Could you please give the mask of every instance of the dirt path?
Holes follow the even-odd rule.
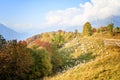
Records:
[[[109,45],[116,46],[120,47],[120,39],[104,39],[104,45]]]

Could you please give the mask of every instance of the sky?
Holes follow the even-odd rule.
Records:
[[[25,32],[31,34],[41,33],[41,32],[57,30],[59,29],[66,30],[74,30],[75,28],[80,30],[81,32],[83,24],[88,21],[95,27],[101,26],[103,25],[107,25],[108,23],[115,22],[117,26],[119,26],[120,20],[120,4],[119,6],[120,0],[0,0],[0,23],[1,23],[18,32]]]

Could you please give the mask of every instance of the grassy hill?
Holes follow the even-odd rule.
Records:
[[[106,56],[99,58],[96,59],[96,60],[89,62],[85,64],[82,64],[72,68],[72,69],[69,70],[64,73],[61,73],[55,76],[50,78],[46,78],[45,80],[119,80],[120,78],[120,53],[118,52],[117,54],[117,52],[113,54],[108,55],[110,56]]]
[[[119,80],[120,78],[120,45],[119,47],[120,41],[120,33],[116,33],[113,35],[107,32],[102,32],[98,33],[96,32],[91,36],[84,36],[79,33],[72,32],[56,31],[58,32],[53,32],[43,33],[39,35],[37,35],[27,39],[28,45],[28,47],[32,47],[36,46],[37,48],[42,47],[46,48],[46,50],[51,51],[49,50],[52,43],[54,43],[58,44],[58,51],[63,54],[63,55],[68,54],[71,56],[70,61],[72,61],[65,64],[68,64],[63,67],[67,67],[64,71],[60,72],[59,72],[51,77],[45,77],[44,80]]]
[[[33,36],[27,39],[26,40],[28,44],[28,47],[33,47],[34,45],[38,47],[42,47],[41,46],[40,44],[39,46],[40,43],[44,44],[44,45],[54,43],[52,42],[59,43],[62,47],[63,44],[68,42],[75,38],[77,36],[75,35],[80,36],[80,33],[76,34],[73,32],[67,32],[60,30],[59,30],[55,32],[47,32]],[[43,45],[42,46],[43,47],[45,47]]]
[[[47,80],[119,80],[120,78],[120,50],[119,46],[114,45],[114,43],[111,45],[105,45],[104,41],[107,39],[108,41],[112,39],[110,38],[105,38],[90,36],[92,37],[78,37],[77,39],[77,37],[65,44],[64,45],[60,50],[66,51],[72,55],[74,57],[72,58],[77,58],[81,55],[85,54],[86,53],[92,53],[93,56],[95,56],[95,59],[91,59],[89,62],[85,62],[81,63],[81,61],[78,65],[68,69],[69,70],[62,72],[64,73],[60,73],[55,76],[47,78],[44,79]],[[120,42],[120,40],[119,39],[115,39],[116,41],[119,40],[119,44]],[[79,46],[76,46],[77,45]]]

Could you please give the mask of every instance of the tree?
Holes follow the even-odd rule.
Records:
[[[62,35],[61,36],[61,32],[59,32],[59,33],[55,35],[53,39],[53,43],[57,44],[57,47],[60,48],[62,46],[65,41]]]
[[[51,62],[53,66],[52,70],[54,74],[55,73],[57,72],[61,69],[63,61],[62,57],[64,56],[61,56],[58,50],[58,48],[56,44],[54,42],[51,46],[52,51],[51,56]]]
[[[117,28],[114,28],[114,32],[119,33],[120,32],[120,28],[119,27],[115,27]]]
[[[49,75],[50,73],[51,75],[52,69],[51,58],[49,53],[43,48],[40,48],[36,49],[32,49],[31,53],[34,59],[34,63],[31,68],[33,68],[31,70],[31,74],[30,75],[31,79],[35,79],[33,80],[37,79],[42,78]]]
[[[108,28],[104,26],[100,26],[102,27],[99,27],[97,31],[98,33],[103,32],[109,31],[106,29]]]
[[[6,41],[2,35],[0,35],[0,47],[1,49],[2,45],[6,43]]]
[[[114,24],[112,23],[111,23],[107,25],[107,28],[110,34],[114,34],[113,33]]]
[[[75,34],[71,36],[77,37],[81,36],[80,35],[77,28],[76,30],[75,28],[74,33]]]
[[[86,22],[83,27],[83,35],[86,36],[91,36],[92,34],[92,27],[90,23],[91,22]]]
[[[30,54],[27,48],[27,43],[24,41],[17,42],[16,40],[11,40],[13,41],[9,41],[6,43],[7,44],[3,46],[0,51],[0,80],[16,80],[20,79],[18,80],[28,79],[28,74],[30,70],[30,66],[32,65],[33,61],[33,59]]]
[[[98,29],[94,28],[92,30],[93,33],[97,32],[97,30]]]
[[[76,35],[78,34],[78,30],[76,28],[74,32]]]

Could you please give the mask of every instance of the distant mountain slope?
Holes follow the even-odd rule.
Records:
[[[3,24],[0,24],[0,33],[5,39],[9,40],[16,39],[21,40],[19,39],[24,39],[26,35],[26,34],[19,33],[9,28]]]

